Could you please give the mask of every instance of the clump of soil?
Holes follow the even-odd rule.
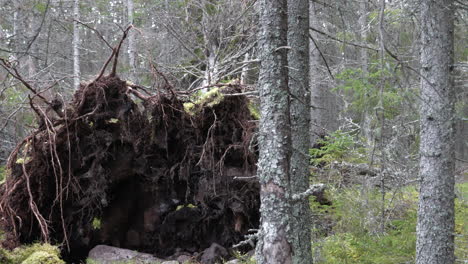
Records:
[[[219,104],[203,108],[195,115],[186,114],[183,103],[174,92],[159,93],[155,96],[143,96],[113,74],[81,86],[70,103],[55,120],[42,115],[42,126],[17,146],[8,161],[9,176],[1,187],[0,212],[3,218],[2,225],[7,234],[3,245],[10,247],[39,240],[55,243],[63,243],[65,255],[69,261],[81,260],[94,245],[104,244],[152,253],[162,257],[173,255],[177,252],[199,252],[215,243],[227,248],[240,241],[249,229],[259,227],[259,186],[251,176],[255,175],[257,155],[251,148],[255,126],[248,108],[248,99],[242,96],[226,96]],[[227,95],[240,92],[234,85],[221,90]]]

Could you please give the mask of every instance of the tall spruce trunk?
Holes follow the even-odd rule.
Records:
[[[287,55],[287,0],[260,0],[260,17],[259,46],[261,60],[259,81],[261,117],[259,131],[259,141],[260,151],[258,165],[258,175],[261,187],[260,195],[261,203],[261,223],[256,251],[257,264],[292,264],[292,249],[288,237],[288,226],[290,210],[289,197],[289,171],[290,145],[291,141],[290,134],[289,107],[288,84]]]
[[[290,164],[291,186],[291,193],[301,193],[306,191],[309,186],[309,158],[308,154],[310,121],[309,108],[310,97],[309,84],[309,0],[288,0],[288,45],[291,49],[288,53],[289,88],[292,95],[291,99],[290,112],[292,148]],[[290,239],[293,250],[293,256],[292,261],[296,264],[308,264],[312,263],[311,247],[311,232],[310,209],[308,199],[306,198],[291,207],[291,220],[290,218],[291,230]]]
[[[453,81],[451,76],[453,68],[453,41],[454,17],[453,0],[423,0],[421,7],[422,42],[421,57],[421,101],[420,117],[421,129],[420,152],[420,174],[421,178],[417,230],[416,264],[445,264],[454,263],[454,151],[455,147],[454,118],[454,105],[455,101]]]

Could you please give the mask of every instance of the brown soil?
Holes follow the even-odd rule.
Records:
[[[42,116],[41,128],[29,136],[18,146],[10,157],[7,167],[11,174],[1,187],[0,207],[6,238],[3,244],[10,247],[39,240],[62,244],[68,261],[75,261],[86,256],[89,249],[98,244],[106,244],[155,254],[162,257],[179,252],[201,252],[214,242],[228,248],[242,239],[249,229],[259,227],[259,188],[254,179],[238,177],[255,175],[257,154],[251,148],[255,126],[247,106],[249,100],[242,96],[226,96],[221,103],[212,107],[204,107],[198,114],[191,116],[184,111],[183,102],[170,92],[142,98],[140,105],[129,95],[133,90],[117,77],[111,75],[81,86],[70,103],[55,120]],[[222,93],[230,94],[238,92],[236,86],[228,86]]]

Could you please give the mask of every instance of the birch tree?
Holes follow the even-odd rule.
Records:
[[[131,72],[130,77],[131,81],[135,82],[137,81],[136,76],[136,67],[137,69],[136,60],[136,49],[135,32],[131,30],[130,30],[128,34],[128,55]],[[127,0],[127,8],[128,22],[133,25],[134,21],[134,1],[132,0]]]
[[[261,65],[258,86],[260,90],[260,104],[261,116],[259,132],[259,143],[260,149],[258,165],[258,173],[261,189],[260,193],[261,205],[261,223],[256,251],[257,263],[262,264],[288,264],[292,263],[292,249],[288,237],[288,227],[290,208],[288,200],[288,192],[290,175],[289,168],[290,146],[291,142],[290,133],[288,83],[287,56],[287,0],[263,0],[259,2],[260,18],[259,44]]]
[[[423,0],[421,6],[421,22],[422,26],[421,39],[421,94],[420,123],[421,127],[420,142],[420,191],[417,229],[416,264],[438,263],[443,264],[454,263],[454,151],[455,147],[454,116],[455,93],[451,75],[453,68],[453,41],[454,19],[453,0]]]
[[[80,84],[80,52],[79,47],[80,37],[79,26],[78,22],[80,18],[80,13],[79,0],[74,0],[73,11],[73,19],[74,17],[73,26],[73,39],[72,43],[73,49],[73,85],[74,89],[78,89]]]

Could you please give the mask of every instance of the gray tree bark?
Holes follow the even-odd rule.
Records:
[[[416,264],[445,264],[454,263],[454,151],[455,147],[454,118],[454,111],[455,95],[452,77],[453,63],[453,41],[454,17],[453,0],[423,0],[421,6],[422,45],[421,54],[421,101],[420,117],[421,129],[420,152],[420,191],[417,229]]]
[[[292,249],[288,237],[288,226],[290,209],[289,202],[289,171],[290,145],[291,141],[290,134],[289,106],[288,85],[287,54],[287,0],[260,0],[260,15],[259,46],[261,60],[259,81],[258,86],[260,90],[260,103],[261,117],[259,131],[259,141],[260,151],[258,165],[258,175],[260,183],[261,215],[261,223],[256,251],[257,264],[292,264]]]
[[[73,85],[74,89],[78,89],[80,84],[80,52],[79,48],[80,38],[79,25],[77,21],[80,19],[80,15],[79,0],[74,0],[73,11],[73,16],[74,20],[73,25],[73,39],[72,43],[73,49]]]
[[[292,148],[290,164],[291,188],[291,193],[303,193],[309,188],[309,158],[308,154],[309,144],[310,117],[309,110],[310,95],[309,86],[309,0],[288,0],[288,46],[292,48],[288,53],[289,85],[290,92],[292,95],[290,109],[291,132]],[[311,247],[311,234],[310,230],[311,226],[310,218],[311,214],[308,199],[304,199],[295,204],[291,209],[291,217],[290,221],[291,229],[290,240],[293,250],[292,262],[298,264],[308,264],[312,263]]]

